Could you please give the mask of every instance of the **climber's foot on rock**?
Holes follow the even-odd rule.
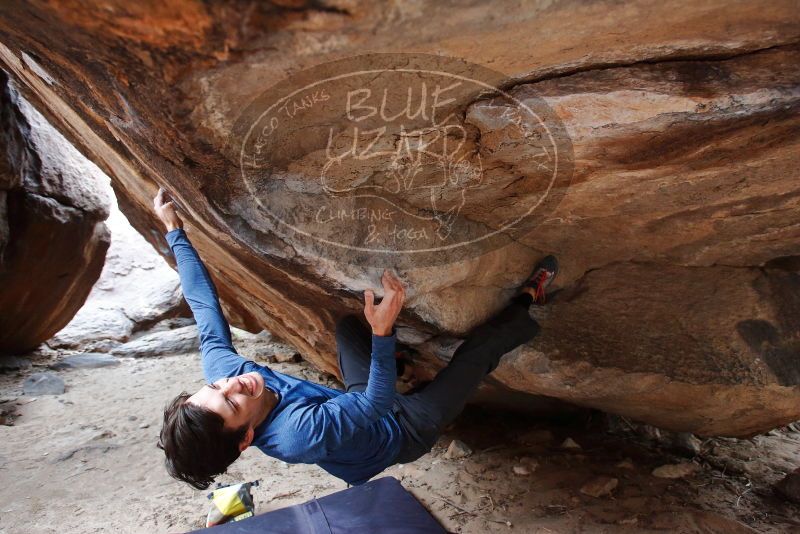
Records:
[[[522,286],[522,291],[530,294],[533,298],[533,303],[538,304],[545,304],[547,286],[551,284],[557,275],[558,271],[558,262],[554,255],[548,255],[539,262],[534,269],[531,275]]]

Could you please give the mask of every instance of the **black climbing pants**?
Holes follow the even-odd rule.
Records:
[[[456,350],[449,364],[439,372],[435,378],[420,390],[404,395],[396,394],[393,410],[404,434],[404,445],[394,463],[406,463],[411,462],[429,452],[443,430],[448,425],[457,417],[484,377],[496,368],[502,355],[535,337],[540,329],[538,323],[529,316],[530,295],[524,293],[514,299],[511,304],[486,322],[472,330]],[[365,391],[369,377],[371,346],[371,334],[366,325],[356,316],[348,315],[337,323],[336,335],[338,362],[347,391]]]

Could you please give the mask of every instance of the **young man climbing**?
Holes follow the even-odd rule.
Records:
[[[470,333],[446,367],[422,389],[406,395],[396,393],[395,335],[394,324],[405,299],[404,287],[392,273],[385,271],[382,278],[384,297],[376,306],[374,292],[366,291],[364,313],[369,329],[354,314],[342,318],[335,327],[338,361],[346,391],[339,391],[283,374],[238,356],[232,344],[229,327],[223,316],[212,280],[186,235],[173,204],[161,189],[154,200],[154,211],[167,228],[166,238],[176,259],[184,296],[196,319],[201,341],[202,367],[207,384],[193,394],[181,393],[166,408],[158,446],[165,451],[167,471],[174,477],[203,490],[250,446],[287,463],[313,463],[350,484],[361,484],[393,464],[412,462],[429,451],[444,428],[458,415],[483,378],[496,368],[502,355],[537,336],[539,325],[528,315],[529,304],[543,302],[546,290],[557,274],[557,261],[551,255],[541,262],[508,307]]]

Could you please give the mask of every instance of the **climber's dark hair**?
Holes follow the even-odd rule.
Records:
[[[165,463],[167,470],[172,477],[185,482],[198,489],[207,489],[218,475],[224,472],[240,455],[239,444],[246,434],[247,426],[232,431],[224,428],[224,420],[220,415],[210,410],[187,402],[190,395],[186,392],[182,392],[167,407],[164,412],[164,420],[157,446],[164,451],[166,456]]]

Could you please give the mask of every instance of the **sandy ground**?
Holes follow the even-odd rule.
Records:
[[[700,470],[685,479],[667,480],[651,476],[652,469],[664,464],[689,461],[655,446],[637,433],[608,434],[599,416],[556,422],[471,408],[451,427],[433,451],[413,464],[392,467],[379,476],[396,476],[449,531],[462,533],[549,532],[800,532],[800,508],[774,497],[770,485],[800,463],[800,433],[788,428],[749,440],[706,439],[702,455],[694,459]],[[0,374],[0,409],[11,414],[12,425],[0,427],[0,533],[129,532],[180,532],[202,527],[209,504],[205,494],[168,478],[163,466],[163,452],[155,447],[164,405],[181,390],[193,391],[203,383],[197,354],[142,360],[124,359],[118,367],[60,371],[68,390],[59,396],[27,397],[20,391],[24,377],[53,361],[35,358],[33,369]],[[261,479],[261,486],[253,490],[259,514],[344,489],[346,484],[312,465],[288,465],[249,448],[220,481],[227,482]],[[583,485],[599,475],[618,478],[618,487],[608,496],[597,498],[580,493]],[[272,364],[275,370],[330,384],[332,379],[303,364]],[[464,459],[445,459],[445,447],[454,439],[463,440],[474,452]],[[571,452],[559,446],[569,436],[582,447]],[[524,466],[530,474],[515,474],[514,467]]]

